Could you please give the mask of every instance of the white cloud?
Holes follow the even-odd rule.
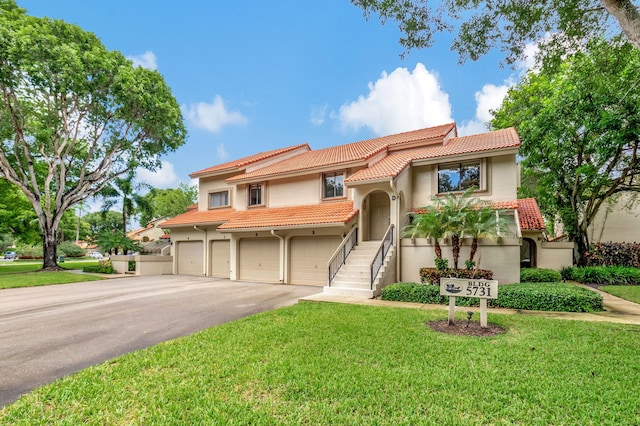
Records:
[[[131,60],[135,66],[140,66],[152,70],[157,70],[157,59],[154,53],[150,51],[146,51],[144,54],[138,55],[127,56],[127,59]]]
[[[502,85],[498,86],[491,84],[485,84],[480,91],[475,93],[475,98],[477,106],[475,118],[467,122],[463,122],[458,128],[458,134],[462,136],[486,132],[489,129],[487,124],[492,118],[491,111],[498,109],[501,105],[509,89],[513,84],[512,80],[508,80]]]
[[[322,125],[324,123],[326,115],[328,106],[329,105],[325,104],[321,106],[316,106],[312,108],[310,116],[310,121],[313,125],[318,126]]]
[[[137,179],[139,182],[146,183],[157,188],[167,188],[177,186],[179,182],[178,176],[175,172],[173,164],[167,161],[162,161],[160,168],[153,172],[142,168],[137,170]]]
[[[247,118],[237,111],[228,111],[221,96],[216,95],[212,103],[208,103],[202,102],[188,106],[183,105],[182,109],[187,119],[193,126],[212,132],[217,132],[223,127],[227,125],[243,125],[247,123]]]
[[[226,159],[228,155],[225,147],[223,143],[219,143],[217,147],[217,153],[218,159],[222,161]]]
[[[361,95],[357,100],[342,106],[339,111],[338,118],[343,128],[358,130],[362,127],[367,127],[373,130],[377,135],[385,135],[453,122],[448,94],[442,91],[436,75],[428,71],[422,63],[418,63],[412,73],[407,68],[398,68],[390,74],[383,72],[380,78],[374,83],[369,83],[369,92],[366,97]]]

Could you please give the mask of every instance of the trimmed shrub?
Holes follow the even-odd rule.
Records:
[[[457,269],[448,268],[448,269],[439,270],[436,268],[425,267],[420,269],[421,283],[428,284],[439,285],[440,278],[458,278],[481,279],[485,279],[489,280],[493,279],[493,271],[481,269],[477,270]]]
[[[40,245],[33,246],[29,245],[21,245],[17,247],[16,251],[18,255],[18,258],[23,259],[43,259],[43,247]]]
[[[111,260],[106,259],[104,260],[100,260],[97,265],[91,265],[83,267],[83,272],[95,273],[112,274],[116,271],[113,268]]]
[[[602,296],[596,292],[566,283],[518,283],[499,286],[498,299],[488,299],[488,306],[493,307],[528,310],[567,312],[594,312],[603,310]],[[397,283],[386,287],[382,290],[381,299],[386,300],[434,304],[448,304],[448,297],[439,295],[439,286],[414,283]],[[479,306],[479,298],[470,298],[460,297],[456,299],[456,306]]]
[[[68,257],[81,257],[85,255],[85,250],[73,243],[74,242],[66,241],[59,244],[57,248],[58,252],[58,255],[62,254]]]
[[[589,267],[577,267],[567,268],[566,274],[570,277],[567,279],[587,284],[610,285],[640,285],[640,269],[632,267],[612,266],[593,266]]]
[[[588,254],[586,252],[587,266],[623,266],[640,268],[640,243],[600,242],[591,245]]]
[[[566,312],[594,312],[604,310],[602,296],[594,291],[566,283],[520,283],[500,286],[497,300],[489,300],[489,305],[499,307],[515,309]]]
[[[381,298],[386,300],[419,303],[428,304],[448,304],[449,296],[440,296],[440,285],[434,285],[405,282],[390,285],[382,289]],[[456,306],[479,306],[479,299],[473,298],[456,298]]]
[[[522,268],[520,271],[520,282],[534,283],[549,282],[557,282],[562,280],[561,273],[555,270],[550,269],[538,268]]]

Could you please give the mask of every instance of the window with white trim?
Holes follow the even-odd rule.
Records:
[[[464,191],[471,187],[481,188],[480,173],[481,165],[480,161],[473,161],[471,162],[451,163],[438,166],[438,193],[442,193]]]
[[[209,193],[209,209],[213,208],[228,207],[229,205],[229,190],[214,192]]]
[[[248,186],[248,206],[256,206],[263,205],[263,184],[252,184]]]
[[[344,197],[344,174],[341,172],[337,173],[325,173],[323,176],[323,198],[329,198]]]

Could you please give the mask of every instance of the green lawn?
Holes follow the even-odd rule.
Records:
[[[231,424],[256,425],[287,424],[331,425],[416,425],[547,424],[615,425],[640,423],[640,406],[637,393],[640,365],[637,347],[640,327],[628,325],[558,320],[527,316],[489,314],[489,321],[509,330],[506,334],[488,338],[464,337],[433,332],[425,323],[446,317],[446,312],[425,310],[312,303],[302,304],[250,317],[109,361],[44,387],[0,411],[0,424],[15,425],[89,424],[100,425]]]
[[[25,261],[0,263],[0,289],[38,286],[100,280],[104,278],[90,275],[84,275],[68,272],[33,272],[42,268],[42,261],[36,261],[29,262]],[[70,270],[79,270],[88,265],[97,265],[98,261],[83,262],[75,261],[60,263],[60,266]]]
[[[101,280],[105,278],[97,276],[73,273],[71,272],[27,272],[25,273],[0,275],[0,289],[28,287],[40,286],[56,284],[62,284]]]
[[[640,303],[640,286],[603,286],[598,289],[603,291],[626,300],[628,300],[636,303]]]

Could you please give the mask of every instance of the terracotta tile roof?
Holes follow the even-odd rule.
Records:
[[[393,177],[397,176],[412,161],[438,158],[506,148],[516,148],[520,146],[520,140],[515,128],[510,128],[487,133],[469,136],[452,138],[442,145],[435,145],[392,153],[370,167],[359,171],[349,177],[345,182],[349,183]]]
[[[527,198],[512,201],[498,202],[491,203],[490,206],[495,209],[518,210],[518,216],[520,228],[522,230],[542,230],[546,229],[544,220],[538,206],[537,201],[533,198]],[[421,208],[414,208],[412,211],[419,214],[425,211]]]
[[[358,211],[354,209],[353,202],[349,201],[311,205],[258,209],[254,209],[236,212],[230,220],[219,227],[218,230],[223,231],[239,230],[263,228],[269,229],[328,224],[346,224],[357,215]]]
[[[206,175],[229,171],[239,170],[253,163],[263,160],[285,153],[293,151],[297,149],[306,147],[310,151],[310,146],[306,143],[278,149],[254,154],[243,158],[220,164],[198,171],[194,172],[189,175],[192,179]]]
[[[196,225],[222,223],[228,221],[236,210],[231,208],[215,209],[199,212],[196,205],[196,208],[191,208],[185,213],[170,219],[162,223],[161,228],[168,228],[192,225]]]
[[[547,228],[536,200],[532,198],[518,200],[518,211],[520,226],[521,230],[543,230]]]
[[[234,182],[246,180],[253,180],[269,176],[278,175],[312,169],[320,169],[332,166],[341,166],[351,163],[364,162],[376,154],[391,146],[398,147],[402,145],[433,140],[437,142],[455,128],[455,122],[445,125],[382,137],[307,152],[255,171],[232,177],[227,182]]]

